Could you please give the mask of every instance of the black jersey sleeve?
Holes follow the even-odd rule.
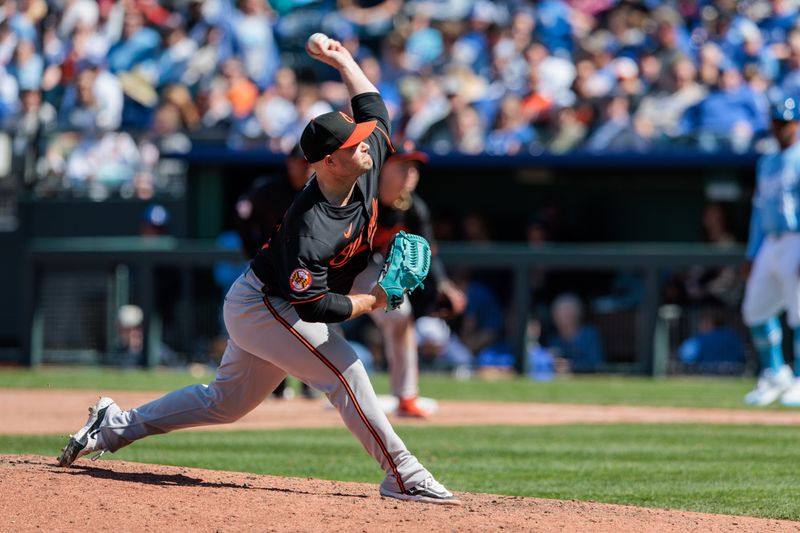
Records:
[[[292,304],[307,302],[325,297],[328,292],[327,277],[327,263],[331,255],[328,244],[308,236],[299,236],[291,239],[286,243],[286,252],[283,257],[281,288],[281,292],[286,295],[287,300]]]
[[[303,303],[297,303],[294,307],[300,318],[307,322],[323,322],[327,323],[340,322],[347,320],[352,313],[352,303],[348,297],[338,294],[329,292],[324,297],[316,299]]]
[[[330,260],[331,253],[329,248],[324,242],[309,236],[301,236],[295,240],[297,247],[289,246],[296,250],[296,255],[290,252],[286,259],[290,267],[285,270],[290,272],[288,282],[288,300],[295,308],[300,318],[307,322],[340,322],[346,320],[352,314],[352,304],[346,296],[330,292],[327,283],[328,264]]]
[[[362,122],[372,120],[377,120],[377,126],[373,132],[367,140],[379,160],[375,162],[380,166],[390,154],[394,152],[394,148],[391,141],[390,119],[388,111],[379,93],[362,93],[352,98],[351,102],[354,118],[357,122]]]

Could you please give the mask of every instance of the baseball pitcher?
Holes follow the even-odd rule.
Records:
[[[89,452],[114,451],[144,437],[188,427],[234,422],[260,404],[288,373],[326,394],[348,427],[386,473],[379,494],[398,499],[450,504],[461,503],[436,480],[407,449],[382,411],[365,370],[351,346],[328,325],[392,306],[424,279],[430,252],[419,238],[399,238],[397,261],[383,269],[381,280],[367,293],[350,293],[354,279],[367,265],[377,224],[378,178],[381,166],[393,149],[390,141],[389,116],[382,99],[347,50],[338,41],[326,39],[308,47],[309,55],[337,69],[350,93],[353,116],[338,112],[324,113],[311,121],[301,135],[301,148],[315,173],[293,202],[270,239],[225,296],[224,319],[230,338],[215,379],[208,385],[191,385],[130,411],[123,411],[109,398],[101,398],[91,410],[86,424],[71,438],[58,460],[63,467]]]

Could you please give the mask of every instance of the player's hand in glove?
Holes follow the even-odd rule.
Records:
[[[423,285],[423,281],[427,275],[430,267],[431,251],[428,242],[420,236],[399,231],[393,238],[382,269],[377,281],[378,285],[384,290],[387,296],[387,302],[386,311],[394,310],[400,307],[406,294]]]

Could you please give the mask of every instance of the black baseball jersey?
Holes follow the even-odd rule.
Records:
[[[282,297],[294,304],[308,303],[323,298],[330,293],[345,295],[349,293],[354,279],[366,266],[372,250],[378,215],[378,180],[381,166],[390,153],[394,151],[390,141],[388,113],[381,97],[376,93],[363,93],[351,100],[355,122],[362,122],[375,119],[379,122],[372,134],[366,139],[373,162],[372,168],[358,177],[349,204],[340,207],[331,205],[321,193],[315,174],[298,194],[267,245],[261,249],[252,262],[252,269],[265,285],[266,294]]]

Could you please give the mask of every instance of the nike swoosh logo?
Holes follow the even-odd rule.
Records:
[[[352,224],[351,222],[347,230],[343,233],[343,234],[345,238],[350,238],[350,237],[352,234]]]

